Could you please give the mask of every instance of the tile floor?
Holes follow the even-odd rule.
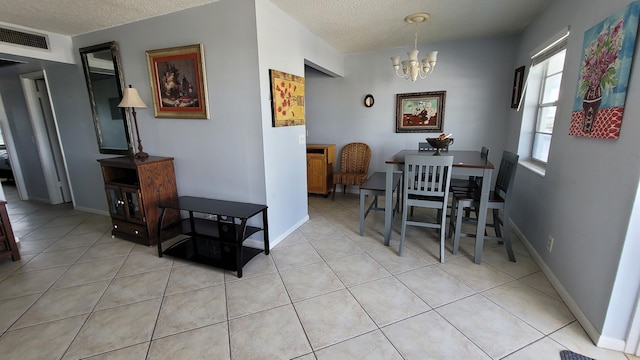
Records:
[[[4,184],[12,225],[20,241],[22,261],[0,260],[0,358],[7,359],[269,359],[559,359],[559,351],[567,348],[597,359],[640,359],[634,356],[595,347],[520,242],[514,242],[518,263],[508,263],[502,246],[486,243],[482,265],[472,263],[472,244],[464,244],[459,255],[453,257],[448,250],[445,264],[437,262],[438,245],[428,229],[411,229],[402,258],[395,254],[399,235],[394,233],[391,249],[382,245],[382,213],[372,213],[367,220],[365,236],[358,236],[358,201],[356,195],[338,195],[335,202],[321,197],[310,197],[310,220],[275,247],[269,256],[260,254],[244,267],[244,278],[236,279],[235,274],[166,257],[158,258],[154,249],[109,236],[110,220],[106,217],[72,210],[69,205],[53,206],[17,200],[15,188]]]

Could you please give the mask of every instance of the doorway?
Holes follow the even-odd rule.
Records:
[[[21,81],[34,136],[35,143],[42,166],[42,170],[45,180],[50,204],[59,204],[73,201],[73,195],[69,185],[67,168],[62,147],[61,147],[56,119],[50,99],[46,79],[46,72],[44,70],[20,75]]]

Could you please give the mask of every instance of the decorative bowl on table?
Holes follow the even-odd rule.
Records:
[[[436,148],[436,152],[432,155],[437,156],[441,155],[440,150],[448,148],[448,146],[454,142],[453,138],[449,137],[449,138],[442,139],[436,138],[426,138],[427,142],[434,148]]]

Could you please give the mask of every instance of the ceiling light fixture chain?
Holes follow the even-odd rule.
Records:
[[[418,59],[418,51],[417,47],[418,41],[418,25],[429,20],[431,14],[425,13],[418,13],[405,16],[405,22],[415,25],[414,45],[414,49],[408,52],[407,53],[409,59],[407,60],[400,61],[400,56],[395,56],[391,57],[392,63],[396,73],[396,75],[415,82],[419,76],[422,80],[434,71],[437,59],[437,51],[432,51],[426,54],[428,55],[420,61]],[[400,72],[400,66],[402,63],[402,72]]]

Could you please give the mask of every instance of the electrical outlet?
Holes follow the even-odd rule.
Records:
[[[551,235],[550,237],[549,235],[547,243],[547,248],[550,253],[552,252],[552,250],[554,243],[554,239]]]

